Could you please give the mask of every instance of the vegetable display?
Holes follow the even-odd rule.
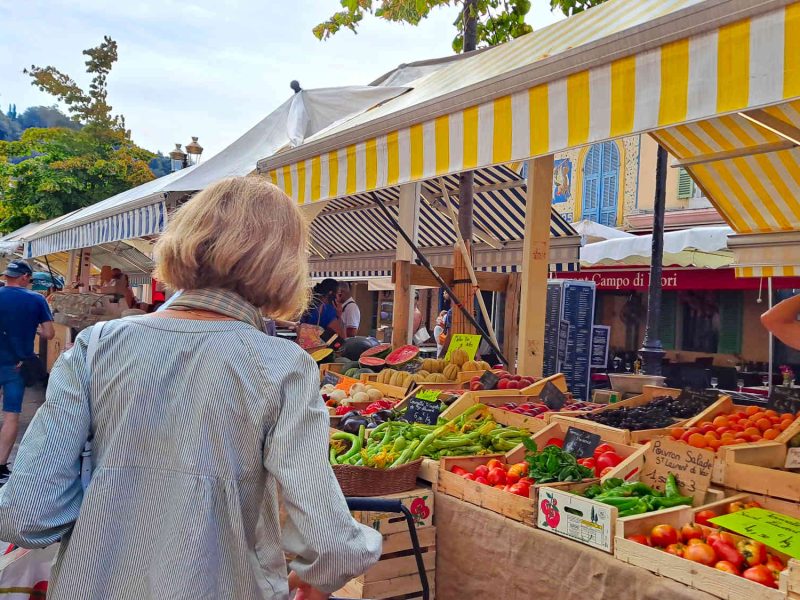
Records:
[[[719,415],[710,420],[702,421],[689,428],[674,427],[671,432],[672,439],[684,442],[696,448],[706,448],[713,450],[725,446],[774,440],[794,422],[798,415],[791,413],[778,413],[773,410],[764,410],[754,406],[748,406],[737,412],[725,415]]]
[[[706,405],[697,398],[674,398],[666,396],[659,396],[643,406],[625,407],[579,416],[581,418],[612,427],[634,431],[670,427],[678,421],[695,416],[705,409]]]
[[[508,452],[527,439],[530,433],[524,430],[500,425],[491,418],[485,405],[475,404],[450,421],[441,419],[437,425],[426,425],[395,420],[388,420],[371,430],[368,440],[363,439],[368,425],[360,424],[356,434],[345,432],[334,434],[331,438],[330,464],[347,464],[389,469],[425,457],[437,459],[443,456],[465,456]]]
[[[576,457],[562,449],[559,444],[549,443],[540,451],[534,441],[527,438],[523,443],[526,449],[525,461],[529,464],[529,477],[540,484],[554,482],[575,482],[594,477],[594,470],[578,463]],[[558,443],[562,440],[550,440]]]
[[[507,464],[497,459],[491,459],[484,465],[477,466],[472,472],[458,466],[452,466],[451,472],[465,479],[481,484],[494,487],[513,494],[529,498],[531,486],[536,482],[528,476],[529,465],[524,462],[513,464]]]
[[[780,574],[787,566],[781,558],[768,552],[767,548],[763,543],[707,527],[688,523],[679,530],[670,525],[664,524],[655,526],[648,535],[639,534],[627,536],[628,540],[653,547],[684,559],[736,575],[772,588],[777,588]]]
[[[541,402],[537,402],[532,400],[518,404],[514,402],[508,402],[497,408],[517,414],[544,419],[546,414],[552,410]],[[589,411],[604,407],[604,405],[587,402],[579,401],[563,405],[565,406],[558,412],[583,411]]]
[[[673,474],[668,474],[664,492],[652,488],[641,482],[625,482],[621,479],[611,478],[600,484],[594,484],[584,491],[583,496],[617,508],[619,517],[624,517],[646,513],[682,505],[692,506],[693,498],[689,496],[683,496],[679,491],[676,478]]]

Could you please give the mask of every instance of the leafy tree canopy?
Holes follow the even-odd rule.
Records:
[[[550,0],[551,8],[560,10],[567,16],[571,16],[585,10],[604,3],[606,0]]]

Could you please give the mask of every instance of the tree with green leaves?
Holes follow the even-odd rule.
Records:
[[[608,0],[550,0],[551,8],[560,10],[567,16],[571,16],[598,5],[602,4]]]
[[[34,221],[52,218],[105,199],[154,178],[147,164],[155,155],[137,146],[132,140],[122,115],[114,115],[108,101],[107,78],[117,58],[117,43],[106,36],[102,44],[83,53],[89,57],[85,64],[91,79],[88,89],[84,90],[74,79],[51,66],[41,67],[33,66],[25,72],[31,76],[32,84],[64,103],[78,129],[62,127],[25,129],[18,141],[0,141],[0,231],[7,232]]]

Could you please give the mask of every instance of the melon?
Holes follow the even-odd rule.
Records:
[[[356,368],[352,368],[345,371],[344,373],[345,377],[356,378],[356,371],[358,371],[358,369]]]
[[[451,364],[444,368],[443,376],[449,381],[457,381],[460,370],[455,364]]]
[[[458,348],[452,352],[450,358],[450,362],[460,367],[466,363],[469,359],[469,357],[465,350]]]
[[[392,348],[391,344],[385,343],[373,347],[368,349],[361,354],[360,359],[369,357],[373,357],[382,359],[389,355]]]
[[[361,367],[367,368],[378,369],[383,368],[386,364],[385,360],[382,358],[370,356],[363,356],[358,360]]]
[[[481,368],[479,363],[475,361],[467,361],[467,362],[463,364],[462,369],[465,371],[477,371]]]
[[[405,345],[391,352],[385,359],[386,365],[392,367],[400,367],[414,360],[418,357],[420,350],[418,347],[411,345]]]
[[[359,378],[362,376],[360,375],[369,374],[375,374],[375,371],[372,370],[368,368],[359,368],[354,371],[354,378]]]

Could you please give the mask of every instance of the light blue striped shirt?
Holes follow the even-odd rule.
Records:
[[[284,550],[298,556],[290,565],[308,583],[330,593],[371,566],[380,557],[380,534],[353,521],[327,459],[329,417],[318,392],[318,370],[313,360],[295,344],[267,335],[240,321],[207,321],[146,317],[109,321],[102,333],[92,367],[91,402],[84,382],[87,329],[57,362],[51,376],[46,399],[23,438],[10,480],[0,492],[0,539],[26,547],[44,547],[63,538],[48,597],[56,600],[241,599],[288,599]],[[93,478],[84,495],[79,478],[80,453],[91,427],[94,434]],[[278,486],[289,517],[282,531],[279,523]]]

